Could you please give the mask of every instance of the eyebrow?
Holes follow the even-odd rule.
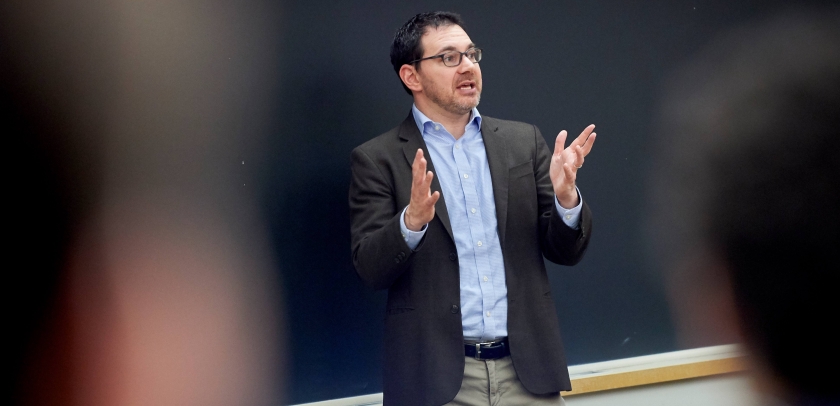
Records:
[[[449,45],[439,50],[434,54],[437,55],[450,51],[457,50],[456,46]],[[468,46],[467,49],[474,48],[475,44],[471,42]]]

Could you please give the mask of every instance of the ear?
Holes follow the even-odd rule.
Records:
[[[402,81],[411,91],[415,92],[422,92],[422,86],[418,77],[418,73],[413,65],[405,64],[401,66],[399,71],[399,75]]]

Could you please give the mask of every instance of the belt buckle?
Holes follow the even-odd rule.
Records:
[[[493,342],[476,342],[475,345],[476,352],[474,358],[477,360],[482,360],[482,358],[480,358],[481,352],[481,346],[484,345],[489,347],[489,346],[493,344]]]

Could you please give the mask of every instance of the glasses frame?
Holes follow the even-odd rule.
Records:
[[[462,62],[465,54],[471,51],[476,51],[476,55],[480,55],[476,59],[476,61],[470,60],[474,63],[479,63],[483,56],[483,50],[479,47],[470,47],[470,48],[462,52],[454,50],[449,51],[436,55],[422,58],[409,62],[413,65],[422,61],[436,58],[440,58],[444,65],[448,67],[455,67],[459,66]],[[444,56],[453,52],[459,54],[458,64],[452,65],[446,65],[446,63],[443,59]]]

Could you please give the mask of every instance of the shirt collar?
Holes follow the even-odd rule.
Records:
[[[412,104],[412,111],[413,117],[418,128],[421,133],[421,135],[425,134],[424,128],[427,124],[431,125],[438,124],[433,121],[423,114],[416,106],[416,104]],[[474,107],[471,111],[469,120],[467,126],[468,129],[471,126],[475,125],[477,131],[480,131],[482,118],[476,107]]]

